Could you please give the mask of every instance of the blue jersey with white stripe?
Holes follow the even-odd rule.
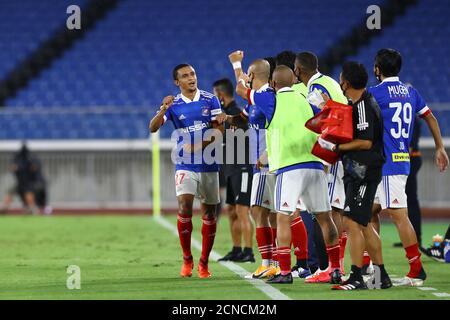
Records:
[[[386,158],[386,162],[383,168],[383,176],[392,175],[409,175],[410,169],[409,147],[413,133],[414,123],[416,114],[422,117],[428,115],[431,111],[426,104],[424,100],[414,88],[406,85],[401,82],[398,77],[391,77],[386,79],[378,85],[367,89],[374,97],[379,105],[382,113],[384,125],[384,146]]]
[[[217,97],[210,93],[198,89],[193,101],[180,94],[176,97],[173,104],[166,112],[164,117],[164,121],[170,120],[176,128],[177,140],[176,170],[185,170],[197,172],[217,172],[219,169],[217,162],[211,164],[205,163],[202,150],[200,150],[194,154],[184,155],[182,148],[183,144],[187,143],[191,144],[196,143],[201,143],[203,136],[207,130],[212,128],[212,121],[214,121],[216,116],[222,112],[221,106]],[[214,153],[210,156],[214,157]]]
[[[266,150],[266,131],[265,133],[266,118],[263,112],[255,105],[247,105],[242,112],[243,115],[248,118],[248,122],[250,142],[249,147],[250,155],[250,159],[251,163],[255,164],[260,157]],[[256,168],[256,164],[254,167],[254,173],[260,172],[260,170]]]
[[[266,132],[267,116],[271,120],[273,116],[274,108],[271,115],[266,112],[257,105],[253,99],[256,92],[260,103],[267,103],[267,100],[273,100],[275,91],[266,84],[256,91],[252,90],[253,94],[250,93],[249,104],[244,108],[243,113],[248,119],[248,125],[250,130],[250,159],[254,164],[267,149],[266,140]],[[261,172],[254,165],[254,173]],[[267,169],[262,171],[268,171],[268,165]]]

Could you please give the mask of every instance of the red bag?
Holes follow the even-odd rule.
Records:
[[[323,148],[322,148],[318,142],[317,141],[313,147],[313,148],[311,153],[314,155],[330,164],[335,164],[339,159],[339,155],[336,153]]]
[[[333,143],[338,144],[346,143],[353,140],[352,107],[330,100],[326,104],[322,111],[308,121],[305,125],[307,128],[318,134],[321,134],[322,138]],[[336,153],[322,148],[317,141],[312,150],[312,154],[331,164],[335,164],[339,159],[339,155]]]
[[[306,127],[316,133],[321,134],[323,139],[338,144],[346,143],[353,140],[352,107],[330,100],[326,104],[322,111],[308,121],[305,125]]]

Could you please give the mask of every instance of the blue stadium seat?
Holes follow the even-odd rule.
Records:
[[[411,83],[422,95],[428,102],[435,103],[450,102],[450,47],[448,43],[448,36],[450,32],[450,24],[448,20],[450,12],[450,6],[444,1],[420,1],[417,5],[410,8],[405,15],[398,18],[391,27],[382,28],[382,35],[374,39],[370,44],[348,59],[364,63],[370,72],[371,85],[377,83],[372,75],[374,55],[381,48],[394,48],[402,52],[403,64],[400,76],[403,81]],[[340,68],[336,68],[333,74],[338,77]]]
[[[190,62],[196,67],[201,89],[211,90],[212,81],[225,76],[233,78],[227,58],[228,53],[239,48],[246,51],[246,63],[255,58],[273,55],[285,49],[313,51],[320,55],[333,45],[353,27],[365,21],[367,5],[381,3],[386,0],[336,1],[288,0],[275,7],[273,1],[265,0],[258,1],[244,0],[221,1],[193,0],[187,5],[181,0],[159,2],[144,0],[121,0],[113,10],[68,51],[15,96],[7,100],[7,107],[0,112],[0,125],[7,130],[0,130],[0,139],[43,138],[60,139],[111,139],[146,138],[148,121],[154,113],[165,95],[178,92],[171,79],[172,67],[181,62]],[[447,20],[450,10],[446,3],[437,1],[431,5],[423,0],[396,21],[392,27],[383,29],[383,33],[352,58],[365,63],[371,71],[374,53],[380,48],[387,46],[398,48],[403,54],[405,61],[402,79],[412,83],[431,102],[450,102],[450,74],[444,71],[449,68],[450,46],[443,45],[450,30]],[[83,4],[88,0],[20,0],[7,5],[7,10],[0,11],[0,28],[14,30],[0,35],[0,75],[3,75],[34,49],[64,22],[66,5],[74,3]],[[162,128],[162,137],[170,137],[172,129],[169,125]],[[34,9],[28,10],[25,17],[21,16],[24,6]],[[435,79],[439,79],[439,88],[435,89]],[[450,117],[446,111],[441,116]],[[337,68],[333,74],[339,76]]]

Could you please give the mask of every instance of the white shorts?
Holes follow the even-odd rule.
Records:
[[[327,180],[325,172],[323,170],[313,169],[296,169],[279,174],[277,177],[275,189],[275,208],[278,212],[290,214],[296,210],[299,199],[301,203],[308,212],[313,213],[327,212],[331,210],[329,199],[327,193]]]
[[[338,161],[337,163],[329,167],[328,178],[328,194],[330,203],[332,207],[343,210],[345,205],[346,198],[345,195],[345,190],[343,178],[344,176],[344,171],[342,161]]]
[[[383,176],[382,181],[379,185],[376,194],[374,204],[380,204],[383,210],[387,208],[407,208],[406,184],[408,176],[406,175],[393,175],[389,176]]]
[[[305,206],[301,200],[300,198],[297,202],[296,210],[297,209],[301,211],[307,211]]]
[[[204,204],[210,205],[214,205],[220,203],[219,186],[219,177],[218,172],[196,172],[184,170],[177,170],[175,175],[176,193],[177,197],[181,195],[187,194],[191,194],[198,198]]]
[[[251,195],[251,200],[250,205],[254,207],[254,205],[266,208],[274,212],[274,192],[276,180],[276,175],[274,174],[263,172],[258,172],[253,175]]]

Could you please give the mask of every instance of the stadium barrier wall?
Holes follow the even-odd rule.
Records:
[[[152,208],[152,157],[150,140],[96,140],[78,141],[74,140],[60,141],[41,141],[35,140],[28,142],[29,149],[38,155],[42,162],[45,176],[48,182],[48,191],[50,203],[54,208],[76,209],[90,208],[97,209],[123,209]],[[448,172],[440,175],[434,163],[433,140],[425,137],[421,142],[423,157],[423,166],[419,173],[419,195],[422,207],[435,208],[450,208],[450,176]],[[174,176],[174,166],[171,160],[171,151],[174,143],[169,140],[161,140],[161,152],[160,170],[161,176],[161,209],[166,210],[174,210],[177,206],[175,195]],[[21,141],[3,141],[0,145],[0,193],[2,197],[14,183],[14,176],[7,170],[14,153],[20,148]],[[445,141],[446,146],[450,147],[450,140],[448,137]],[[14,203],[16,207],[21,206],[17,198]]]

